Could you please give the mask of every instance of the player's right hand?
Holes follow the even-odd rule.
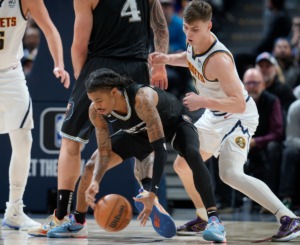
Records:
[[[95,181],[92,181],[90,185],[86,191],[85,194],[85,200],[88,205],[93,209],[94,209],[96,204],[95,203],[96,199],[95,198],[96,195],[99,191],[99,183]]]
[[[57,78],[61,78],[60,80],[62,84],[63,84],[65,88],[69,88],[70,82],[70,77],[68,72],[63,69],[65,68],[59,67],[55,67],[53,71],[53,72],[56,77]]]

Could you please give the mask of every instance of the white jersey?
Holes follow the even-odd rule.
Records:
[[[23,56],[23,50],[22,39],[24,35],[26,27],[27,21],[22,12],[21,6],[20,4],[21,0],[3,0],[5,1],[0,0],[0,70],[8,69],[9,68],[14,67],[19,64],[20,61]]]
[[[194,54],[192,46],[188,44],[187,49],[187,57],[189,69],[193,78],[195,82],[196,88],[198,92],[201,97],[210,98],[214,98],[218,99],[223,98],[227,96],[220,85],[219,81],[215,80],[214,81],[208,80],[205,76],[204,69],[205,71],[205,66],[209,59],[214,55],[221,52],[226,54],[233,59],[233,57],[230,51],[212,34],[214,36],[215,40],[211,46],[205,53],[199,54]],[[246,100],[248,96],[248,92],[245,89],[241,80],[240,83]],[[235,72],[238,77],[237,70],[235,66]]]

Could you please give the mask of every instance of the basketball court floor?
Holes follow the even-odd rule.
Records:
[[[112,244],[116,245],[137,244],[169,244],[178,245],[213,244],[202,239],[201,235],[195,236],[178,236],[168,239],[161,237],[152,229],[151,222],[148,222],[145,227],[141,227],[134,216],[128,227],[121,231],[120,232],[112,233],[107,232],[99,228],[92,216],[89,216],[87,221],[89,233],[88,238],[74,239],[59,239],[37,238],[28,236],[26,232],[7,230],[1,230],[0,245],[23,245],[27,244],[38,245],[84,245],[91,244],[89,245],[103,244],[108,245]],[[279,226],[272,215],[264,215],[241,213],[233,213],[229,214],[221,214],[220,216],[226,228],[227,234],[227,244],[240,245],[257,243],[264,244],[275,244],[268,241],[263,241],[267,238],[275,234]],[[186,209],[181,209],[173,212],[172,215],[175,221],[176,225],[181,225],[190,219],[194,218],[194,210]],[[300,237],[289,242],[289,244],[300,244]],[[42,223],[47,216],[40,216],[36,220]],[[287,244],[286,242],[277,242],[276,244]],[[2,219],[3,215],[0,216]]]

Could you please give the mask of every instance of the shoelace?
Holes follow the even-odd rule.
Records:
[[[73,221],[67,216],[65,216],[63,220],[63,223],[61,225],[62,227],[66,227],[71,226],[69,225],[73,223]]]
[[[51,215],[47,217],[46,220],[43,225],[44,228],[51,227],[52,219],[54,219],[53,215]]]
[[[216,227],[220,226],[217,224],[220,222],[214,221],[213,221],[207,225],[208,227],[212,226]]]

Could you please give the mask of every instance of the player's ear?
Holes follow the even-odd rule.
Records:
[[[113,89],[112,87],[111,94],[113,97],[117,92],[118,90],[115,86]]]
[[[212,21],[209,21],[208,26],[208,27],[209,32],[212,28]]]

